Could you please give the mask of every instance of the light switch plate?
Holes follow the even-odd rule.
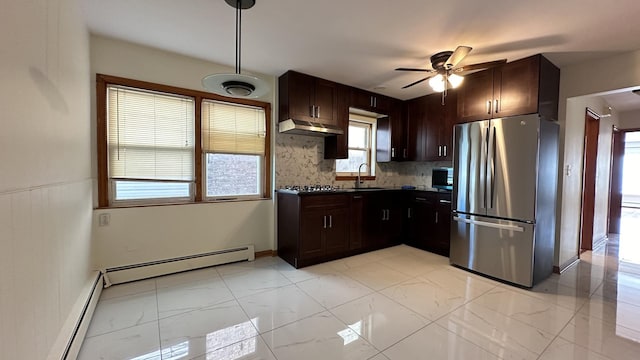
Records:
[[[108,226],[110,223],[110,214],[108,213],[102,213],[101,215],[100,213],[98,220],[99,220],[99,224],[97,224],[101,227]]]

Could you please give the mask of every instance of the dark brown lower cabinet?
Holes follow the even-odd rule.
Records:
[[[443,255],[448,256],[451,208],[450,206],[451,194],[425,191],[403,191],[386,190],[382,191],[366,191],[351,193],[298,194],[278,192],[277,198],[278,236],[278,255],[293,266],[298,268],[399,244],[405,242],[412,246]]]
[[[364,233],[365,225],[365,208],[366,210],[365,196],[361,194],[352,194],[350,197],[350,227],[349,246],[349,250],[359,250],[365,248],[365,241],[366,241]]]
[[[278,255],[297,268],[341,257],[349,250],[349,197],[345,194],[338,194],[302,196],[278,193]]]
[[[367,210],[365,224],[365,232],[369,249],[378,249],[402,243],[403,227],[403,217],[405,205],[404,197],[401,191],[381,191],[366,194],[367,198],[366,206]]]
[[[406,241],[409,245],[445,256],[449,256],[450,241],[451,211],[451,193],[423,192],[415,192],[409,199],[407,211],[406,234]]]

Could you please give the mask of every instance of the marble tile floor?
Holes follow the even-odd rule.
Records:
[[[554,275],[531,290],[520,289],[484,278],[450,266],[446,258],[403,245],[297,270],[277,257],[220,266],[114,286],[104,290],[79,355],[79,359],[175,360],[179,359],[222,360],[364,359],[381,360],[442,359],[596,359],[640,359],[640,275],[619,271],[616,238],[603,249],[583,254],[581,261],[560,275]]]

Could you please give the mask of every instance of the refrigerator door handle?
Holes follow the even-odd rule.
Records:
[[[484,192],[483,196],[484,204],[483,208],[487,210],[487,188],[486,183],[488,176],[488,169],[489,157],[488,159],[489,151],[489,135],[490,131],[488,126],[485,131],[485,138],[484,138],[486,149],[486,163],[484,167],[485,177],[485,184],[483,184]]]
[[[495,168],[496,146],[496,128],[495,126],[493,127],[492,142],[491,167],[490,196],[490,208],[494,208],[494,201],[495,179]]]
[[[514,231],[519,232],[524,232],[524,228],[520,226],[514,225],[510,225],[498,224],[490,222],[475,220],[466,219],[458,217],[459,216],[454,216],[453,219],[455,221],[475,225],[489,227],[498,229]]]

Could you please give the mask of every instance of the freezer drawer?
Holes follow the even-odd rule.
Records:
[[[453,215],[451,234],[450,263],[462,267],[499,279],[527,287],[533,286],[534,235],[535,225],[507,220],[502,220],[457,213]]]

